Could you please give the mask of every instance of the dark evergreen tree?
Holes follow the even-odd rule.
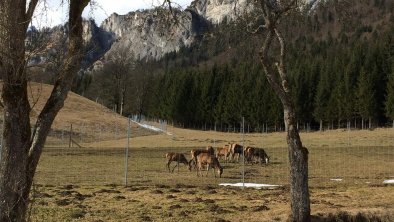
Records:
[[[393,129],[394,127],[394,68],[393,70],[389,76],[386,89],[387,94],[385,102],[385,111],[386,117],[393,121]],[[394,62],[393,65],[394,67]]]
[[[376,111],[375,91],[372,80],[371,75],[368,75],[362,68],[358,81],[356,96],[357,96],[357,108],[358,112],[362,119],[362,128],[364,128],[364,124],[366,119],[368,119],[370,129],[372,126],[372,118],[375,117]]]

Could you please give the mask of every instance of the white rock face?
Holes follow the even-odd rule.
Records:
[[[239,16],[244,12],[248,5],[249,0],[197,0],[192,3],[191,7],[194,7],[198,13],[209,21],[214,24],[219,24],[225,21],[230,21],[235,19]]]
[[[253,6],[252,0],[196,0],[192,2],[190,7],[194,8],[198,14],[199,14],[209,21],[214,24],[219,24],[223,22],[230,21],[234,20],[241,16],[246,12],[252,10]],[[299,3],[303,2],[307,7],[311,8],[317,5],[316,4],[325,0],[301,0]],[[280,4],[280,0],[276,0],[279,2]]]
[[[176,17],[179,19],[179,24],[173,24],[173,22],[165,19],[164,15],[159,13],[155,10],[150,10],[148,11],[141,11],[131,12],[126,15],[113,14],[102,23],[101,28],[106,31],[112,33],[114,38],[116,39],[109,52],[121,48],[127,48],[134,55],[134,59],[140,60],[149,59],[159,59],[166,53],[177,51],[184,46],[189,46],[194,42],[195,32],[193,29],[193,16],[188,12],[182,12],[180,16]]]

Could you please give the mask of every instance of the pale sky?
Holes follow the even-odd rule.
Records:
[[[126,14],[131,11],[150,8],[155,5],[160,5],[161,0],[95,0],[95,5],[92,7],[88,6],[83,13],[84,18],[94,18],[97,25],[100,25],[102,21],[110,15],[115,12],[121,15]],[[61,24],[64,24],[67,20],[68,7],[67,0],[64,0],[65,4],[61,4],[62,0],[46,0],[46,4],[44,5],[44,0],[40,0],[35,12],[35,16],[33,20],[33,25],[39,28],[50,26],[50,27]],[[183,8],[185,8],[189,5],[192,0],[175,0],[174,2],[178,4]],[[47,10],[43,10],[46,6]]]

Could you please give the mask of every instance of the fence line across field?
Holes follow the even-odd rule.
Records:
[[[187,168],[180,164],[172,175],[166,169],[166,161],[164,156],[165,152],[177,152],[184,153],[190,160],[190,150],[197,147],[175,147],[174,145],[180,138],[174,133],[166,134],[171,146],[164,148],[142,148],[133,146],[133,138],[128,137],[129,128],[128,123],[122,124],[104,125],[96,124],[92,125],[82,122],[72,124],[65,124],[61,127],[51,130],[37,170],[36,183],[57,185],[58,184],[78,184],[101,185],[109,184],[128,185],[150,185],[165,184],[172,185],[177,184],[200,185],[243,182],[264,183],[284,185],[288,184],[288,152],[287,147],[270,147],[266,140],[267,136],[265,131],[253,135],[239,133],[237,137],[232,139],[237,143],[248,146],[249,137],[261,135],[257,146],[263,147],[270,157],[270,163],[266,165],[259,165],[243,164],[243,159],[238,163],[225,163],[222,159],[220,161],[224,168],[223,178],[214,178],[211,172],[207,178],[197,178],[195,171],[189,172]],[[373,145],[359,146],[360,141],[355,141],[351,136],[349,127],[342,132],[347,136],[346,140],[338,140],[333,131],[326,131],[327,140],[315,142],[311,138],[312,134],[303,132],[301,137],[304,145],[309,149],[309,173],[311,186],[322,187],[337,185],[364,185],[381,183],[385,180],[394,179],[394,137],[389,137],[385,143]],[[148,121],[143,117],[131,117],[130,119],[141,124],[152,125],[164,132],[174,131],[165,120],[157,120],[153,123]],[[206,138],[207,144],[219,147],[231,141],[221,141],[214,136]],[[113,145],[117,140],[130,138],[128,152],[126,143]],[[3,130],[2,121],[0,129]]]

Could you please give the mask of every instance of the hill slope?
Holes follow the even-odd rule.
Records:
[[[77,135],[80,139],[83,133],[83,138],[91,138],[95,140],[105,140],[112,139],[115,132],[116,131],[118,137],[123,138],[127,136],[128,123],[127,118],[122,116],[103,106],[74,93],[70,92],[65,102],[65,104],[58,114],[52,126],[52,131],[50,135],[55,136],[54,132],[58,132],[59,137],[60,133],[69,134],[71,123],[73,126],[73,135]],[[29,98],[32,108],[31,115],[31,124],[33,126],[39,114],[50,94],[52,89],[51,85],[30,82],[29,85]],[[140,128],[137,124],[132,124],[132,137],[151,135],[155,133],[142,128]],[[3,109],[0,107],[0,113],[3,114]]]

